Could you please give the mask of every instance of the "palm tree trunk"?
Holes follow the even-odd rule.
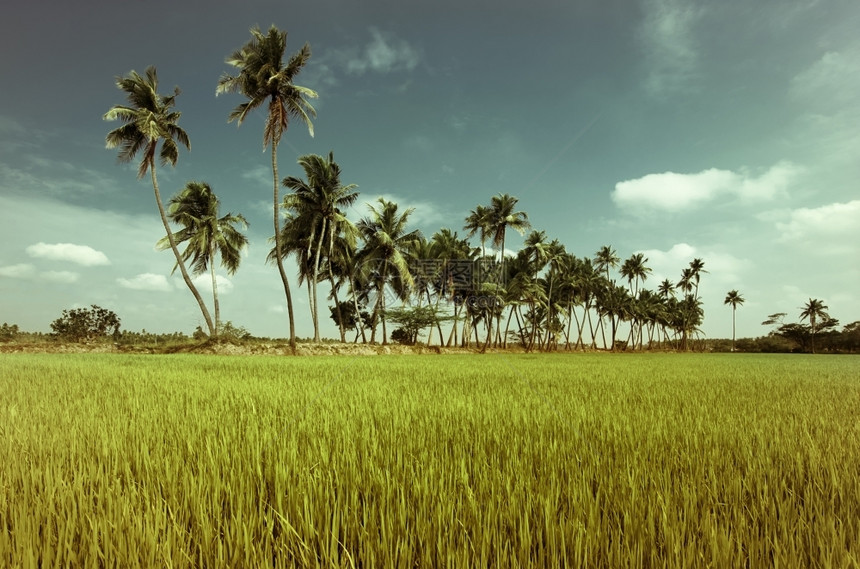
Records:
[[[733,331],[732,340],[732,344],[731,351],[734,352],[735,350],[735,340],[736,336],[735,327],[735,317],[736,307],[737,306],[733,305],[732,320],[732,327]]]
[[[507,347],[507,341],[510,327],[511,319],[514,313],[515,305],[512,304],[509,313],[506,323],[503,339],[502,346],[505,350]]]
[[[367,344],[367,339],[366,337],[364,323],[360,313],[360,309],[357,298],[354,281],[351,282],[353,303],[354,304],[357,323],[359,329],[361,334],[363,344]],[[358,335],[357,333],[356,338],[357,340]]]
[[[214,261],[215,257],[215,253],[214,240],[210,247],[210,269],[213,292],[213,298],[215,321],[215,337],[217,338],[221,328],[220,315],[220,307],[217,286],[217,278],[215,270],[215,265]]]
[[[187,271],[183,260],[178,250],[174,236],[169,224],[162,202],[156,175],[156,170],[154,160],[150,161],[150,169],[155,197],[164,228],[165,228],[170,246],[174,254],[183,279],[199,305],[211,337],[217,336],[217,331],[214,325],[210,314],[202,297],[193,283]]]
[[[325,229],[326,220],[323,218],[323,226],[318,237],[314,263],[312,293],[313,291],[312,308],[312,314],[314,329],[314,342],[320,342],[319,326],[318,303],[318,278],[321,249],[324,238],[326,227]]]
[[[343,318],[334,277],[333,273],[331,270],[331,266],[329,263],[329,280],[332,292],[333,300],[335,304],[335,310],[338,320],[340,338],[342,343],[346,343],[345,330],[343,323]]]
[[[271,147],[271,157],[273,176],[273,218],[275,234],[275,240],[276,262],[283,285],[286,298],[289,324],[290,334],[290,346],[292,352],[295,356],[296,350],[295,324],[292,297],[287,275],[284,268],[282,256],[282,245],[280,231],[280,215],[278,181],[277,154],[277,142],[273,141]]]

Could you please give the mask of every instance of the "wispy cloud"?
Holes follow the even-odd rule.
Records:
[[[383,73],[412,70],[416,67],[420,59],[418,52],[409,43],[390,34],[371,27],[371,41],[357,52],[352,54],[346,62],[346,70],[350,73],[360,75],[368,72]]]
[[[39,276],[48,281],[66,284],[70,284],[76,282],[80,279],[80,274],[72,271],[45,271]]]
[[[688,90],[697,74],[697,68],[699,60],[695,39],[695,27],[702,15],[702,9],[687,0],[644,0],[645,17],[640,28],[640,37],[645,53],[645,61],[647,72],[645,88],[649,94],[660,97],[673,92]]]
[[[49,244],[41,242],[36,244],[28,246],[25,250],[30,257],[59,261],[65,261],[75,263],[84,266],[97,266],[110,264],[108,257],[102,252],[85,245],[79,245],[68,243],[63,243]]]
[[[211,277],[208,273],[199,275],[193,279],[195,286],[201,291],[206,292],[211,294],[213,289]],[[228,294],[233,290],[234,286],[230,279],[222,275],[216,274],[217,285],[219,294]],[[184,286],[184,284],[180,284],[179,286]]]
[[[374,28],[369,28],[370,40],[362,45],[349,45],[342,47],[324,49],[313,58],[304,75],[305,83],[314,88],[331,88],[341,84],[340,75],[362,76],[368,74],[389,74],[409,72],[416,68],[422,59],[419,50],[408,42],[391,33]],[[399,83],[395,90],[401,93],[407,91],[411,82],[407,80]]]
[[[649,210],[660,210],[670,212],[680,212],[696,208],[721,198],[734,197],[745,202],[768,201],[782,195],[803,170],[790,162],[780,162],[758,177],[753,177],[747,172],[736,172],[713,168],[692,174],[669,172],[650,174],[640,178],[617,183],[611,195],[613,201],[621,208],[645,214]]]
[[[858,88],[860,88],[860,48],[856,47],[838,51],[829,51],[825,53],[809,67],[799,72],[792,80],[790,86],[790,94],[794,97],[801,100],[819,105],[824,108],[832,108],[833,104],[858,103]]]
[[[367,217],[369,213],[368,204],[378,209],[377,199],[381,198],[398,204],[398,211],[403,212],[410,208],[415,208],[409,219],[409,224],[413,229],[416,225],[422,228],[434,230],[439,227],[451,225],[451,215],[443,210],[440,206],[430,201],[410,198],[386,193],[373,196],[366,196],[352,207],[354,217],[359,218]],[[456,229],[459,222],[453,227]]]
[[[33,265],[24,263],[20,263],[3,267],[0,267],[0,276],[8,278],[29,278],[35,275],[36,271]]]
[[[845,246],[856,253],[860,242],[860,199],[844,203],[833,203],[814,208],[798,208],[785,213],[781,220],[775,221],[782,242],[800,242],[809,244],[824,253],[836,254],[845,253]]]
[[[146,273],[142,273],[130,278],[121,277],[116,279],[117,284],[122,287],[133,290],[164,292],[168,292],[174,290],[166,277],[160,274]]]

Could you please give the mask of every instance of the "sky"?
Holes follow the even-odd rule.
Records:
[[[246,215],[250,244],[236,275],[219,274],[222,317],[258,336],[287,337],[288,328],[283,291],[276,269],[265,262],[271,228],[271,156],[262,147],[263,114],[255,113],[240,127],[226,119],[240,95],[214,95],[218,78],[230,69],[224,58],[249,40],[252,25],[286,29],[288,54],[309,43],[313,55],[295,82],[318,91],[313,138],[301,123],[292,122],[278,150],[280,175],[302,176],[297,156],[333,152],[345,183],[357,183],[361,198],[349,215],[355,222],[368,213],[366,204],[382,196],[414,209],[410,224],[428,237],[445,226],[461,233],[468,212],[500,192],[514,195],[534,227],[561,241],[576,257],[589,257],[608,244],[623,258],[643,252],[652,271],[644,286],[654,289],[665,277],[675,282],[694,257],[706,263],[699,291],[705,305],[704,336],[730,338],[732,313],[722,300],[734,288],[747,300],[737,311],[737,337],[765,336],[762,320],[780,311],[795,322],[808,298],[822,299],[843,326],[860,318],[860,14],[857,0],[729,0],[718,2],[679,0],[392,1],[247,2],[46,0],[6,6],[0,30],[0,248],[0,321],[45,333],[63,310],[97,304],[117,312],[125,330],[190,333],[205,322],[174,266],[172,254],[154,247],[164,234],[149,179],[136,179],[137,164],[119,164],[104,135],[119,124],[103,121],[104,112],[125,99],[114,83],[115,77],[156,65],[162,94],[181,88],[175,104],[191,142],[191,152],[182,149],[176,167],[157,170],[165,202],[190,179],[209,182],[226,211]],[[287,266],[295,295],[298,336],[312,336],[307,298],[291,261]],[[322,309],[323,336],[336,337],[337,329]],[[515,253],[523,238],[510,231],[506,247]],[[199,279],[204,295],[211,289],[206,278]]]

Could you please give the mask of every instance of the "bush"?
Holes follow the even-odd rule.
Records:
[[[19,333],[19,329],[17,325],[9,325],[4,322],[0,328],[0,342],[9,342],[14,340]]]
[[[90,308],[84,308],[64,310],[61,317],[50,324],[51,328],[55,337],[61,340],[76,342],[84,342],[111,337],[117,341],[120,337],[120,320],[114,312],[92,304]]]

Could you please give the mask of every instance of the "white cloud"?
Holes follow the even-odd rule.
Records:
[[[640,29],[640,37],[645,49],[648,72],[645,87],[650,94],[657,96],[672,92],[688,89],[691,81],[695,76],[699,57],[696,49],[694,28],[701,16],[701,9],[684,0],[645,0],[645,18]]]
[[[803,170],[789,162],[780,162],[758,178],[752,177],[746,172],[737,173],[731,171],[712,168],[695,174],[683,174],[672,172],[649,174],[641,178],[619,182],[612,193],[612,200],[620,207],[644,213],[643,209],[676,212],[690,210],[722,197],[735,197],[745,202],[765,201],[771,200],[784,193]]]
[[[819,245],[824,247],[824,251],[840,250],[846,246],[856,250],[860,241],[860,200],[855,200],[845,203],[834,203],[816,208],[801,208],[790,211],[785,221],[777,221],[776,225],[781,234],[781,241],[807,241],[824,239]]]
[[[40,274],[40,276],[46,280],[61,283],[70,284],[78,281],[80,277],[79,273],[68,271],[47,271]]]
[[[346,68],[349,73],[361,75],[369,71],[379,73],[386,73],[414,69],[419,61],[418,52],[406,42],[372,28],[371,30],[372,40],[361,50],[359,54],[352,57],[346,62]]]
[[[382,198],[397,204],[399,214],[410,208],[414,208],[408,219],[407,230],[412,230],[417,226],[428,229],[446,225],[450,225],[451,215],[446,213],[435,203],[403,197],[386,193],[377,195],[372,197],[368,196],[362,201],[357,202],[352,208],[359,218],[367,217],[370,213],[367,205],[372,205],[375,209],[379,209],[378,199]]]
[[[63,243],[49,244],[42,242],[29,246],[25,249],[28,255],[35,258],[41,258],[58,261],[66,261],[75,263],[84,266],[90,266],[109,265],[110,261],[105,254],[88,246],[68,243]]]
[[[155,291],[160,292],[167,292],[173,289],[166,277],[164,275],[149,273],[143,273],[129,279],[121,277],[115,280],[121,287],[133,290]]]
[[[192,279],[195,286],[202,292],[212,293],[212,282],[210,274],[208,273],[198,275]],[[222,275],[216,274],[216,278],[219,295],[224,294],[228,294],[233,290],[234,286],[231,280]],[[183,282],[180,286],[185,286]]]
[[[0,276],[10,278],[27,278],[32,277],[35,273],[35,269],[34,265],[22,263],[3,267],[0,267]]]

